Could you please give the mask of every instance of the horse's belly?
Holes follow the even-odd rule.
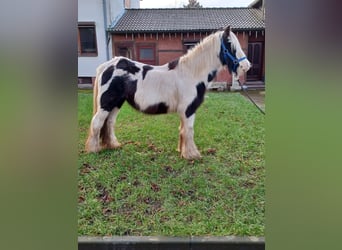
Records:
[[[150,114],[160,114],[174,112],[177,110],[177,99],[175,94],[175,90],[171,89],[167,86],[144,86],[144,88],[138,88],[134,99],[136,103],[139,107],[139,110],[145,113]]]

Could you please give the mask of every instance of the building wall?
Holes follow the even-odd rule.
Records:
[[[98,56],[78,56],[78,77],[94,77],[96,73],[96,68],[102,63],[106,61],[111,58],[113,54],[112,47],[112,42],[111,38],[107,47],[107,43],[106,30],[110,24],[114,23],[121,17],[124,12],[125,4],[125,0],[78,0],[78,22],[94,22],[96,29],[97,44]],[[128,5],[127,6],[131,8],[140,8],[140,0],[126,0]],[[104,18],[105,18],[103,2],[105,3],[106,15],[106,22]],[[107,54],[107,49],[108,51],[108,57]]]
[[[118,55],[116,45],[121,44],[127,43],[131,45],[133,49],[133,58],[131,59],[137,60],[137,45],[142,44],[154,44],[156,49],[156,60],[155,65],[161,65],[167,63],[177,58],[178,58],[186,53],[186,47],[184,47],[184,43],[190,43],[194,42],[199,41],[205,37],[209,33],[182,33],[184,34],[176,33],[161,33],[155,34],[118,34],[112,35],[113,45],[113,56]],[[248,47],[249,35],[246,33],[237,33],[237,36],[240,42],[241,46],[247,56],[248,51]],[[232,81],[232,77],[226,68],[217,75],[215,80],[219,82],[227,82],[229,85]],[[246,81],[246,76],[242,76],[239,81],[243,83]]]
[[[142,0],[123,0],[125,3],[125,8],[140,8],[140,1]]]
[[[167,39],[164,35],[164,38],[158,40],[158,63],[160,64],[164,64],[174,60],[182,56],[184,53],[183,43],[179,34],[177,35],[173,34],[173,36],[171,35],[167,35]]]
[[[104,27],[105,27],[104,21],[103,8],[102,0],[78,0],[78,22],[94,22],[96,29],[97,45],[98,55],[91,57],[78,57],[78,77],[90,77],[95,76],[96,68],[98,65],[106,61],[106,36]]]
[[[133,58],[131,59],[137,60],[138,56],[137,55],[137,50],[136,45],[146,45],[153,44],[156,49],[156,60],[155,65],[161,65],[173,60],[183,55],[184,54],[183,45],[182,41],[180,36],[176,37],[175,35],[169,37],[169,34],[164,34],[164,38],[162,34],[155,35],[157,34],[136,34],[132,35],[132,34],[127,35],[123,34],[123,35],[112,35],[113,45],[113,56],[118,55],[116,45],[125,43],[126,44],[133,44]]]

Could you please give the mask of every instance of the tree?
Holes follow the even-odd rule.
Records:
[[[200,3],[196,1],[198,0],[189,0],[187,5],[183,5],[184,8],[201,8],[204,6],[200,5]]]

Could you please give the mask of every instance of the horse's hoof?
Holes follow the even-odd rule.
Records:
[[[201,154],[197,151],[198,152],[184,152],[181,154],[181,158],[182,157],[188,160],[192,160],[199,159],[201,158]]]
[[[94,147],[86,146],[85,149],[86,153],[99,153],[97,152],[101,151],[101,147]]]
[[[121,147],[123,145],[121,143],[117,142],[109,144],[108,144],[104,146],[104,148],[111,149],[116,149]]]

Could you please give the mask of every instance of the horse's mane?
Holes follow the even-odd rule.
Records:
[[[189,71],[196,75],[203,73],[207,73],[215,67],[217,66],[218,62],[218,56],[220,49],[220,41],[221,35],[224,31],[219,31],[210,35],[205,38],[199,43],[192,48],[184,55],[179,59],[179,63],[180,67],[184,67],[184,69]]]

